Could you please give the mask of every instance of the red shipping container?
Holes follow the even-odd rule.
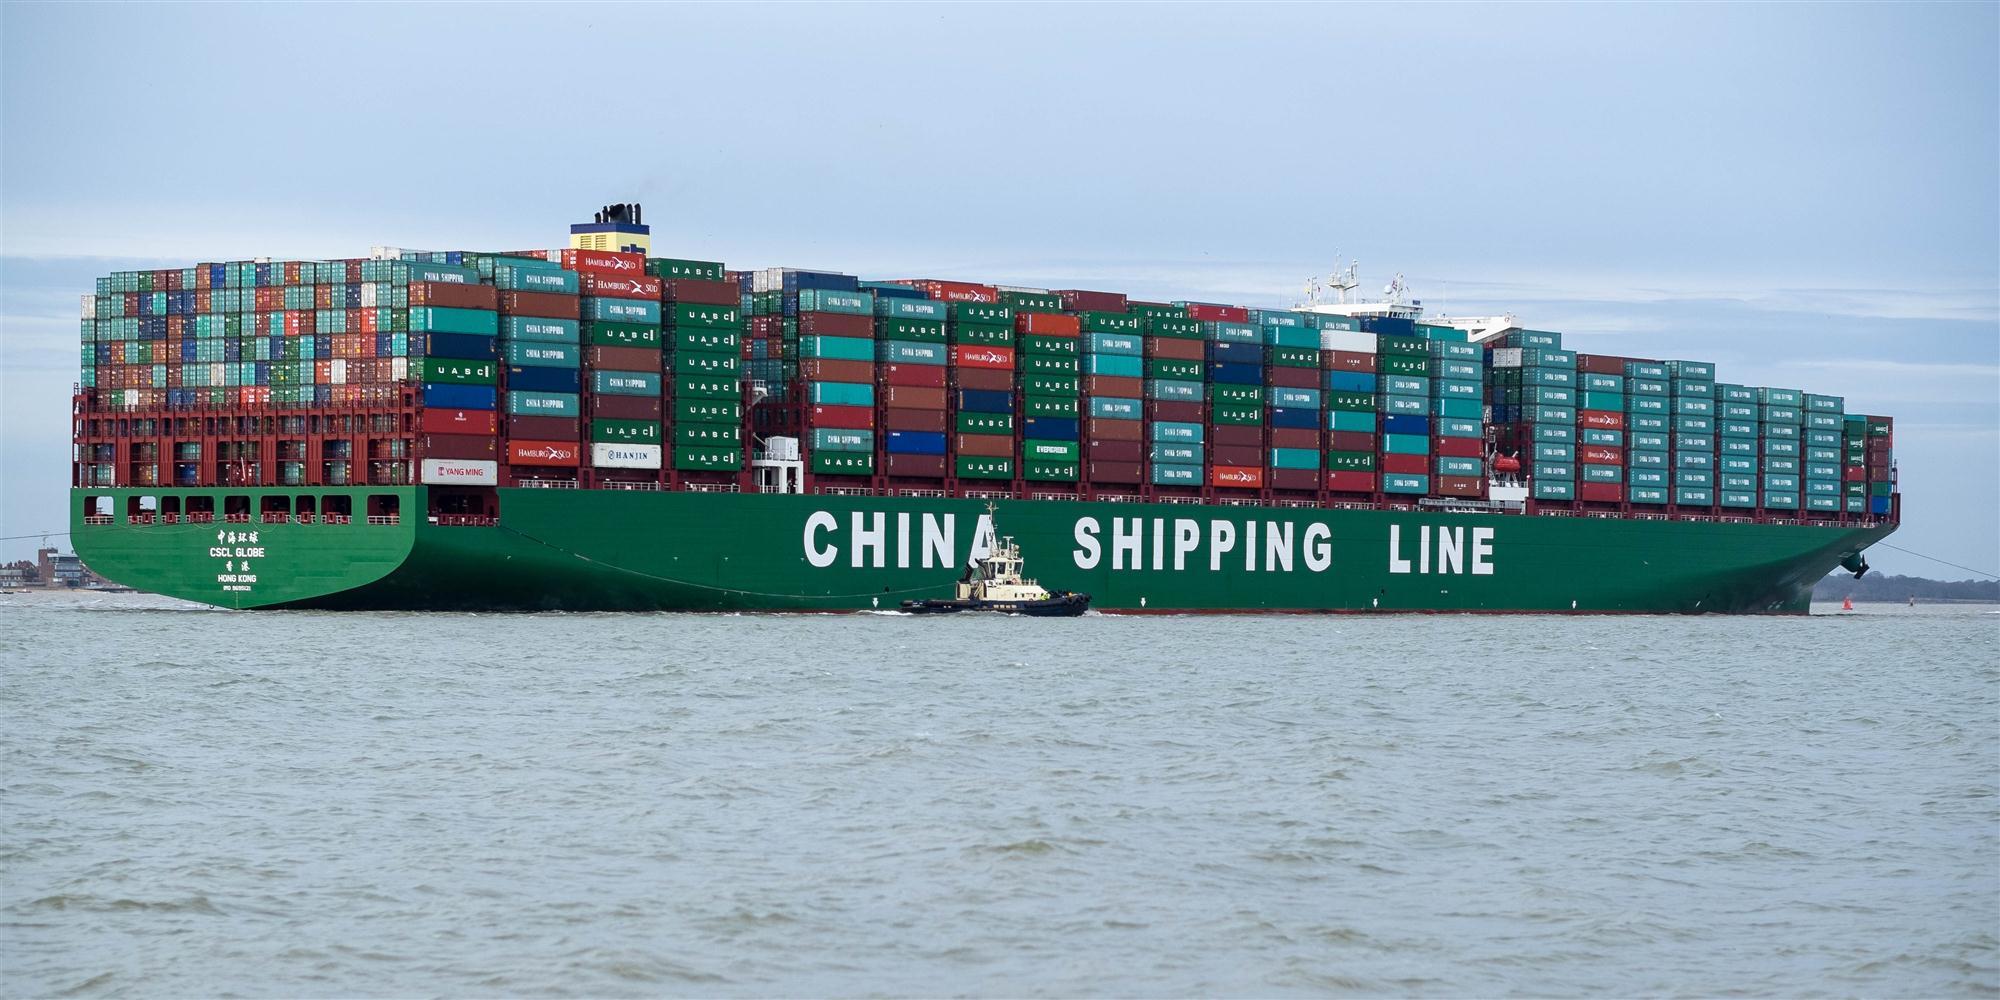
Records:
[[[945,478],[947,469],[947,461],[946,456],[896,453],[886,453],[885,474],[894,477]]]
[[[1623,429],[1625,425],[1625,414],[1619,411],[1581,410],[1578,413],[1579,426],[1595,429]]]
[[[662,415],[662,401],[660,397],[597,394],[589,397],[588,411],[591,416],[618,419],[659,420]]]
[[[425,282],[411,282],[408,287],[408,303],[410,307],[424,306],[492,310],[498,307],[498,290],[490,285]],[[333,304],[329,300],[322,308],[332,308]],[[321,289],[332,289],[331,285],[321,285]]]
[[[1579,370],[1586,373],[1623,376],[1626,372],[1627,362],[1634,359],[1610,356],[1578,354],[1577,359]]]
[[[1328,370],[1341,370],[1374,373],[1376,369],[1376,355],[1365,353],[1333,350],[1335,351],[1322,351],[1322,368]]]
[[[748,322],[748,333],[753,337],[768,339],[781,339],[782,335],[784,317],[775,315],[760,315],[749,317]]]
[[[1374,493],[1376,488],[1376,473],[1343,470],[1329,472],[1326,477],[1327,489],[1340,492],[1361,493]]]
[[[1011,371],[1015,366],[1015,353],[1013,348],[970,344],[956,344],[951,346],[951,361],[960,368],[973,368]]]
[[[1093,461],[1088,463],[1088,478],[1090,482],[1099,483],[1136,484],[1142,482],[1144,477],[1144,468],[1142,463],[1135,461]]]
[[[511,440],[508,446],[508,461],[510,465],[572,467],[579,464],[580,446],[576,442],[525,440]]]
[[[1578,495],[1581,500],[1593,502],[1623,502],[1625,485],[1616,483],[1587,482],[1578,484]]]
[[[1622,449],[1595,445],[1587,445],[1579,447],[1578,458],[1581,463],[1608,465],[1624,465],[1624,453]]]
[[[922,291],[930,298],[949,302],[998,303],[998,290],[992,286],[961,282],[920,279],[901,279],[897,283],[910,285]]]
[[[1199,340],[1161,337],[1145,338],[1145,356],[1174,360],[1205,361],[1204,342]]]
[[[1432,442],[1432,454],[1448,457],[1479,458],[1484,456],[1484,441],[1478,438],[1452,437],[1433,437]]]
[[[562,249],[560,253],[559,262],[562,268],[581,272],[588,271],[617,275],[638,276],[644,275],[645,254],[582,249]]]
[[[662,352],[658,349],[593,345],[586,349],[585,362],[589,367],[634,372],[662,372]]]
[[[1104,375],[1089,375],[1084,378],[1084,391],[1087,396],[1098,397],[1140,398],[1144,391],[1142,378]]]
[[[1144,426],[1142,421],[1105,418],[1089,418],[1085,423],[1085,436],[1093,440],[1113,440],[1140,441],[1144,439]]]
[[[1337,431],[1327,434],[1327,450],[1348,451],[1374,451],[1377,444],[1377,435],[1368,432]]]
[[[1274,448],[1318,449],[1320,445],[1320,436],[1318,431],[1304,428],[1282,428],[1274,427],[1270,429],[1269,440],[1270,446]]]
[[[801,336],[843,336],[873,338],[873,317],[821,312],[801,312],[798,316],[798,329]]]
[[[740,286],[736,282],[681,278],[664,282],[663,297],[667,302],[729,306],[741,306]],[[768,318],[783,320],[776,316]]]
[[[882,400],[885,407],[942,410],[947,408],[947,391],[942,388],[899,386],[891,385],[882,387],[878,395]]]
[[[1318,388],[1323,377],[1320,369],[1299,368],[1280,366],[1273,366],[1266,370],[1268,384],[1279,387],[1309,389]]]
[[[533,416],[509,416],[506,425],[507,433],[510,439],[549,440],[575,441],[580,439],[580,428],[581,422],[578,418]]]
[[[1190,319],[1205,322],[1223,322],[1248,323],[1248,310],[1243,307],[1196,303],[1190,303],[1185,307]]]
[[[1317,490],[1319,483],[1320,474],[1318,470],[1281,468],[1269,470],[1270,481],[1272,488],[1291,490]]]
[[[933,410],[885,409],[882,414],[881,422],[883,430],[913,431],[941,433],[946,431],[949,423],[949,416],[945,411]]]
[[[1211,443],[1217,444],[1261,448],[1264,444],[1263,428],[1257,426],[1237,425],[1212,425],[1207,428],[1206,436]]]
[[[1435,479],[1435,492],[1441,495],[1461,497],[1477,497],[1485,495],[1486,482],[1482,477],[1440,476]]]
[[[1226,444],[1211,444],[1208,450],[1210,459],[1217,465],[1230,466],[1261,466],[1265,464],[1265,457],[1261,446],[1230,445]]]
[[[1012,370],[961,368],[954,374],[955,386],[962,389],[971,389],[987,391],[1013,391],[1014,374]]]
[[[940,365],[886,364],[878,366],[876,380],[883,385],[938,388],[943,389],[946,384],[947,369]]]
[[[1261,466],[1236,466],[1216,465],[1211,467],[1209,480],[1211,486],[1256,489],[1263,487],[1265,470]]]
[[[809,408],[807,423],[809,427],[838,429],[871,430],[875,429],[875,410],[870,406],[814,405]]]
[[[659,301],[664,293],[662,280],[656,276],[592,271],[579,272],[581,294],[589,296],[648,300]],[[740,296],[737,297],[723,305],[740,305]]]
[[[1055,336],[1078,337],[1081,332],[1080,319],[1074,316],[1057,313],[1033,312],[1018,312],[1015,316],[1015,329],[1020,333],[1042,336]]]
[[[419,457],[461,460],[494,460],[497,454],[496,438],[489,436],[448,434],[427,434],[418,438]]]
[[[1129,311],[1128,299],[1126,295],[1118,293],[1071,289],[1056,290],[1064,310],[1073,312],[1082,311],[1097,311],[1123,313]]]
[[[1204,404],[1190,401],[1150,401],[1148,405],[1148,412],[1151,419],[1161,421],[1189,423],[1200,423],[1205,417]]]
[[[1144,441],[1132,440],[1092,439],[1088,441],[1088,455],[1093,462],[1139,462],[1145,458],[1146,447]]]
[[[1845,467],[1844,474],[1844,481],[1851,482],[1866,482],[1866,471],[1864,466],[1856,465],[1850,465]]]
[[[1378,464],[1380,471],[1392,474],[1425,475],[1430,472],[1430,456],[1422,455],[1392,454],[1379,455]]]
[[[984,457],[1011,457],[1014,452],[1013,437],[1006,435],[971,434],[961,434],[955,435],[955,451],[957,455]]]
[[[874,381],[876,367],[874,362],[817,358],[810,358],[799,361],[801,378],[812,381],[824,381],[854,383],[868,383]]]
[[[578,319],[580,315],[580,300],[577,296],[552,293],[505,291],[499,295],[500,309],[504,314],[545,318]]]

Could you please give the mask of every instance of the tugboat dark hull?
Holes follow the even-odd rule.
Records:
[[[1089,594],[1061,593],[1041,601],[1011,601],[974,599],[960,600],[933,599],[905,601],[901,607],[903,611],[914,614],[946,614],[966,612],[989,612],[1037,617],[1073,617],[1082,615],[1088,609],[1091,598]]]

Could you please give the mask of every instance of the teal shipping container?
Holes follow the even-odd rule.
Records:
[[[1430,442],[1428,437],[1424,435],[1398,434],[1383,434],[1380,439],[1383,454],[1426,455],[1430,454]]]
[[[408,310],[409,332],[466,334],[496,336],[498,332],[498,315],[495,311],[444,307],[415,307]]]
[[[635,372],[608,370],[593,370],[590,374],[591,389],[596,393],[606,395],[647,396],[661,395],[662,375],[656,372]]]
[[[816,381],[808,383],[809,402],[824,405],[863,406],[873,406],[875,401],[875,388],[872,384]]]
[[[580,343],[580,325],[576,320],[512,316],[504,316],[499,321],[499,336],[505,340],[523,340],[553,343],[576,344]]]
[[[580,365],[580,348],[574,344],[532,341],[508,341],[503,344],[506,361],[512,365],[543,367],[576,368]]]
[[[505,394],[507,414],[514,416],[532,416],[577,417],[580,413],[580,395],[573,393],[554,393],[510,391]]]

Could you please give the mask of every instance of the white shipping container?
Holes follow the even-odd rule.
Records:
[[[365,282],[361,284],[360,301],[362,308],[377,308],[377,292],[378,282]]]
[[[337,358],[332,360],[330,367],[330,384],[337,385],[344,385],[347,381],[347,359]]]
[[[392,381],[402,382],[409,379],[409,359],[405,357],[396,357],[392,359]]]
[[[1522,368],[1522,347],[1506,348],[1494,348],[1492,355],[1492,368]]]
[[[1321,330],[1320,335],[1320,349],[1372,354],[1377,353],[1377,338],[1375,334],[1355,331],[1333,330]]]
[[[663,446],[649,444],[593,443],[592,448],[592,466],[604,468],[658,469],[662,467]]]
[[[498,485],[497,462],[492,460],[461,460],[432,458],[421,461],[420,481],[425,484],[453,484]]]
[[[82,295],[81,300],[81,318],[94,319],[97,315],[97,299],[95,295]]]

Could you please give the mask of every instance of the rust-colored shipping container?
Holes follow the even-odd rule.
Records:
[[[1578,459],[1581,463],[1604,465],[1624,465],[1624,452],[1619,448],[1595,445],[1585,445],[1578,448]]]
[[[1596,429],[1622,430],[1625,426],[1625,413],[1618,411],[1590,410],[1578,410],[1578,426]]]
[[[498,308],[498,289],[491,285],[442,283],[434,282],[411,282],[408,287],[408,303],[412,308],[421,306],[492,310]]]
[[[1133,377],[1102,375],[1090,375],[1085,377],[1084,388],[1085,395],[1137,399],[1143,395],[1143,378]]]
[[[1163,337],[1145,337],[1144,349],[1146,356],[1174,360],[1205,361],[1205,353],[1204,342],[1199,340]]]
[[[1441,495],[1463,497],[1479,497],[1485,495],[1486,482],[1482,477],[1440,476],[1435,478],[1435,491]]]
[[[419,430],[429,434],[492,435],[497,429],[496,413],[486,410],[438,409],[424,409]]]
[[[945,410],[947,405],[947,390],[941,388],[898,386],[880,386],[879,396],[886,407],[920,409]]]
[[[580,315],[580,300],[578,296],[560,294],[518,291],[504,291],[498,294],[500,309],[504,314],[545,318],[578,319]]]
[[[943,365],[883,364],[877,368],[876,379],[882,385],[937,388],[942,390],[946,384],[947,369]]]
[[[1151,419],[1161,421],[1192,423],[1202,422],[1204,418],[1204,403],[1188,401],[1149,401],[1148,406],[1148,414]]]
[[[1373,493],[1376,488],[1376,473],[1347,470],[1328,471],[1326,478],[1327,488],[1332,491],[1354,493]]]
[[[961,282],[920,279],[902,279],[898,283],[910,285],[922,291],[930,298],[951,302],[968,302],[989,304],[998,303],[998,290],[992,286]]]
[[[884,467],[887,475],[894,477],[941,478],[946,477],[947,461],[946,456],[897,453],[887,453]]]
[[[494,460],[497,454],[496,438],[488,435],[427,434],[418,437],[419,457],[461,460]]]
[[[820,358],[808,358],[799,360],[799,371],[804,380],[851,383],[855,384],[873,382],[875,375],[875,366],[874,362]]]
[[[1142,463],[1134,461],[1100,461],[1094,460],[1088,463],[1088,479],[1094,483],[1138,484],[1144,480],[1144,467]]]
[[[1210,470],[1209,481],[1211,486],[1231,488],[1258,489],[1263,488],[1265,470],[1260,466],[1235,466],[1213,465]]]
[[[1142,441],[1144,437],[1144,421],[1092,417],[1086,421],[1085,436],[1092,440],[1109,440]]]
[[[741,294],[736,282],[682,278],[665,281],[663,293],[666,301],[676,303],[730,306],[741,306]],[[783,317],[773,316],[767,318],[781,321]]]
[[[1207,435],[1210,443],[1257,448],[1261,449],[1264,444],[1263,428],[1255,426],[1222,424],[1208,426]]]
[[[1012,457],[1014,448],[1013,437],[1004,435],[957,434],[954,441],[956,454],[966,456],[991,457]]]
[[[1018,333],[1042,336],[1055,336],[1078,337],[1081,332],[1080,319],[1074,316],[1058,313],[1034,312],[1017,312],[1015,316],[1015,326]]]
[[[1301,428],[1283,428],[1275,427],[1270,430],[1269,444],[1273,448],[1317,449],[1320,447],[1320,433],[1316,430]]]
[[[553,440],[567,440],[574,441],[580,439],[580,419],[571,417],[523,416],[509,416],[506,425],[508,437],[512,439]]]
[[[1128,297],[1121,293],[1072,289],[1064,289],[1054,292],[1059,296],[1064,310],[1073,312],[1086,311],[1094,311],[1124,313],[1129,309]]]
[[[1378,457],[1378,468],[1384,473],[1415,475],[1428,475],[1430,471],[1430,457],[1425,455],[1391,454],[1383,454]]]
[[[1484,443],[1482,439],[1462,437],[1434,437],[1432,441],[1432,450],[1435,455],[1447,457],[1480,458],[1484,453]]]
[[[1266,463],[1261,445],[1233,445],[1216,443],[1209,446],[1208,451],[1214,464],[1232,466],[1261,466]]]
[[[873,317],[845,314],[821,312],[800,312],[798,316],[798,331],[801,336],[841,336],[873,338]]]
[[[663,411],[661,398],[656,396],[638,396],[595,394],[590,397],[589,412],[591,416],[619,419],[660,420]]]
[[[558,259],[562,268],[580,272],[587,271],[638,276],[644,274],[645,254],[637,253],[583,249],[562,249]]]
[[[958,388],[991,391],[1012,391],[1014,387],[1014,372],[1010,369],[986,369],[960,368],[955,375],[955,384]]]
[[[1145,457],[1146,447],[1145,442],[1138,440],[1093,439],[1088,441],[1088,453],[1092,461],[1117,462],[1141,462]]]
[[[1638,359],[1599,355],[1577,354],[1576,357],[1580,371],[1588,373],[1623,376],[1627,370],[1627,363]]]
[[[1343,370],[1376,373],[1376,358],[1375,354],[1334,350],[1329,351],[1323,350],[1321,354],[1322,358],[1322,368],[1326,370]]]
[[[806,426],[818,428],[864,430],[873,430],[876,426],[875,410],[871,407],[822,404],[809,407]]]
[[[1012,370],[1015,366],[1014,348],[987,345],[965,344],[955,344],[951,346],[951,363],[962,368],[972,368],[1002,370]]]
[[[1293,490],[1318,490],[1321,473],[1317,470],[1305,469],[1278,468],[1269,470],[1270,484],[1273,488]]]
[[[1245,307],[1198,303],[1190,303],[1185,307],[1190,318],[1201,322],[1221,322],[1244,323],[1248,322],[1248,311]]]
[[[885,409],[882,414],[881,423],[884,430],[912,431],[942,433],[948,430],[950,416],[947,412],[939,410]]]
[[[1274,366],[1266,369],[1267,381],[1270,385],[1288,388],[1311,389],[1319,388],[1323,377],[1320,369]]]
[[[587,348],[585,363],[593,368],[635,372],[662,372],[662,351],[647,348],[594,345]]]

